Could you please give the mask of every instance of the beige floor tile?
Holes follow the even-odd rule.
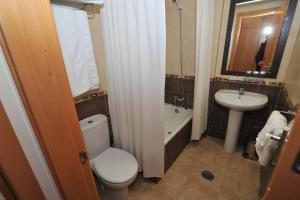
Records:
[[[224,166],[220,165],[216,165],[213,163],[209,163],[197,162],[197,165],[196,165],[192,168],[189,170],[189,178],[193,179],[200,182],[208,187],[212,188],[217,191],[220,191],[224,172],[225,171],[226,163]],[[214,179],[212,180],[208,180],[204,178],[203,178],[201,174],[203,170],[207,170],[213,173],[214,177]]]
[[[158,191],[148,189],[144,188],[139,188],[141,189],[133,189],[129,190],[129,200],[174,200],[173,198],[162,193]]]
[[[247,200],[247,199],[251,200],[255,200],[259,199],[259,177],[260,179],[259,172],[259,166],[257,162],[246,159],[244,159],[239,153],[235,153],[237,154],[233,155],[229,162],[229,164],[224,174],[224,176],[222,182],[223,191],[225,190],[229,192],[237,194],[240,198]]]
[[[186,176],[189,176],[190,169],[194,167],[195,163],[195,160],[191,158],[191,157],[186,154],[181,154],[173,164],[171,168],[171,170],[177,171],[178,172]]]
[[[218,200],[243,200],[236,192],[227,190],[223,188],[222,187]]]
[[[174,198],[176,198],[183,188],[188,179],[187,177],[171,169],[169,170],[168,170],[163,179],[157,184],[152,183],[147,185],[147,188],[150,189],[162,192],[163,193]]]
[[[259,166],[257,162],[249,160],[243,158],[240,151],[230,154],[225,153],[223,149],[224,142],[218,139],[209,137],[203,139],[199,142],[191,142],[185,149],[168,171],[163,179],[157,184],[155,184],[144,179],[140,175],[137,179],[129,188],[129,199],[134,200],[146,200],[150,199],[167,200],[191,200],[195,199],[214,200],[258,200],[259,182]],[[212,182],[202,178],[201,173],[204,170],[209,170],[215,175],[215,179]]]
[[[151,184],[151,182],[146,180],[146,179],[143,178],[141,174],[138,174],[138,175],[135,181],[129,186],[129,190],[136,190],[146,188],[148,184]]]
[[[189,179],[187,183],[185,185],[182,191],[178,197],[177,199],[180,200],[217,200],[218,196],[219,196],[218,192],[209,187],[208,187],[204,184],[198,181],[192,180],[194,179]]]

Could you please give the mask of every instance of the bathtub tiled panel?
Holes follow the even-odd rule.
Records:
[[[108,120],[109,129],[110,135],[111,144],[113,144],[112,129],[110,116],[108,102],[108,98],[107,94],[101,94],[103,95],[96,96],[91,98],[91,99],[83,101],[79,103],[76,103],[75,105],[79,121],[80,120],[98,114],[102,114],[107,116]]]
[[[210,108],[208,126],[208,135],[210,135],[221,139],[225,139],[229,110],[226,108],[216,103],[214,99],[214,96],[217,91],[221,89],[234,89],[245,88],[245,91],[251,92],[255,92],[267,95],[269,99],[269,101],[265,107],[259,110],[247,112],[245,112],[241,126],[240,133],[239,144],[244,145],[248,138],[254,140],[259,132],[263,127],[269,116],[272,111],[277,108],[277,107],[283,88],[282,86],[260,85],[253,83],[239,82],[224,80],[218,80],[216,77],[212,82],[212,88]]]
[[[189,142],[190,142],[192,126],[192,120],[190,120],[171,140],[165,145],[165,172],[168,170],[175,161],[177,158],[181,153]]]
[[[178,96],[181,97],[183,92],[184,96],[185,100],[183,104],[181,106],[189,108],[193,108],[194,92],[194,79],[192,78],[184,78],[172,77],[168,75],[167,74],[165,81],[165,102],[167,103],[174,104],[174,96]],[[183,87],[183,91],[182,90],[182,85]]]

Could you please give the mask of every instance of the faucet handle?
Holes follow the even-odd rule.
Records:
[[[239,94],[244,94],[245,90],[245,88],[239,88]]]

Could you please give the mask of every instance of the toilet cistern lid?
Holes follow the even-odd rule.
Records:
[[[134,177],[137,173],[138,169],[138,164],[135,158],[129,153],[120,149],[114,148],[110,148],[98,156],[94,159],[93,158],[92,164],[95,173],[101,178],[109,182],[114,183],[123,183],[128,181]]]

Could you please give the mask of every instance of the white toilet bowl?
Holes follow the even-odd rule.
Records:
[[[117,184],[108,182],[104,180],[99,178],[101,182],[104,186],[104,192],[103,197],[104,195],[104,200],[123,200],[128,199],[128,187],[136,178],[136,174],[132,179],[126,182]]]
[[[120,149],[114,148],[108,148],[108,149],[96,157],[91,161],[94,173],[95,173],[100,181],[104,187],[104,198],[108,200],[126,200],[128,195],[128,187],[135,179],[137,175],[138,171],[138,165],[136,159],[132,155],[127,152]]]
[[[127,200],[128,196],[128,187],[135,179],[137,175],[138,171],[138,164],[135,158],[129,153],[123,150],[115,148],[109,147],[109,134],[107,117],[103,115],[99,114],[94,116],[89,117],[80,121],[81,128],[83,133],[83,137],[85,142],[89,159],[94,172],[99,180],[100,184],[102,184],[104,188],[104,199],[109,200]]]

